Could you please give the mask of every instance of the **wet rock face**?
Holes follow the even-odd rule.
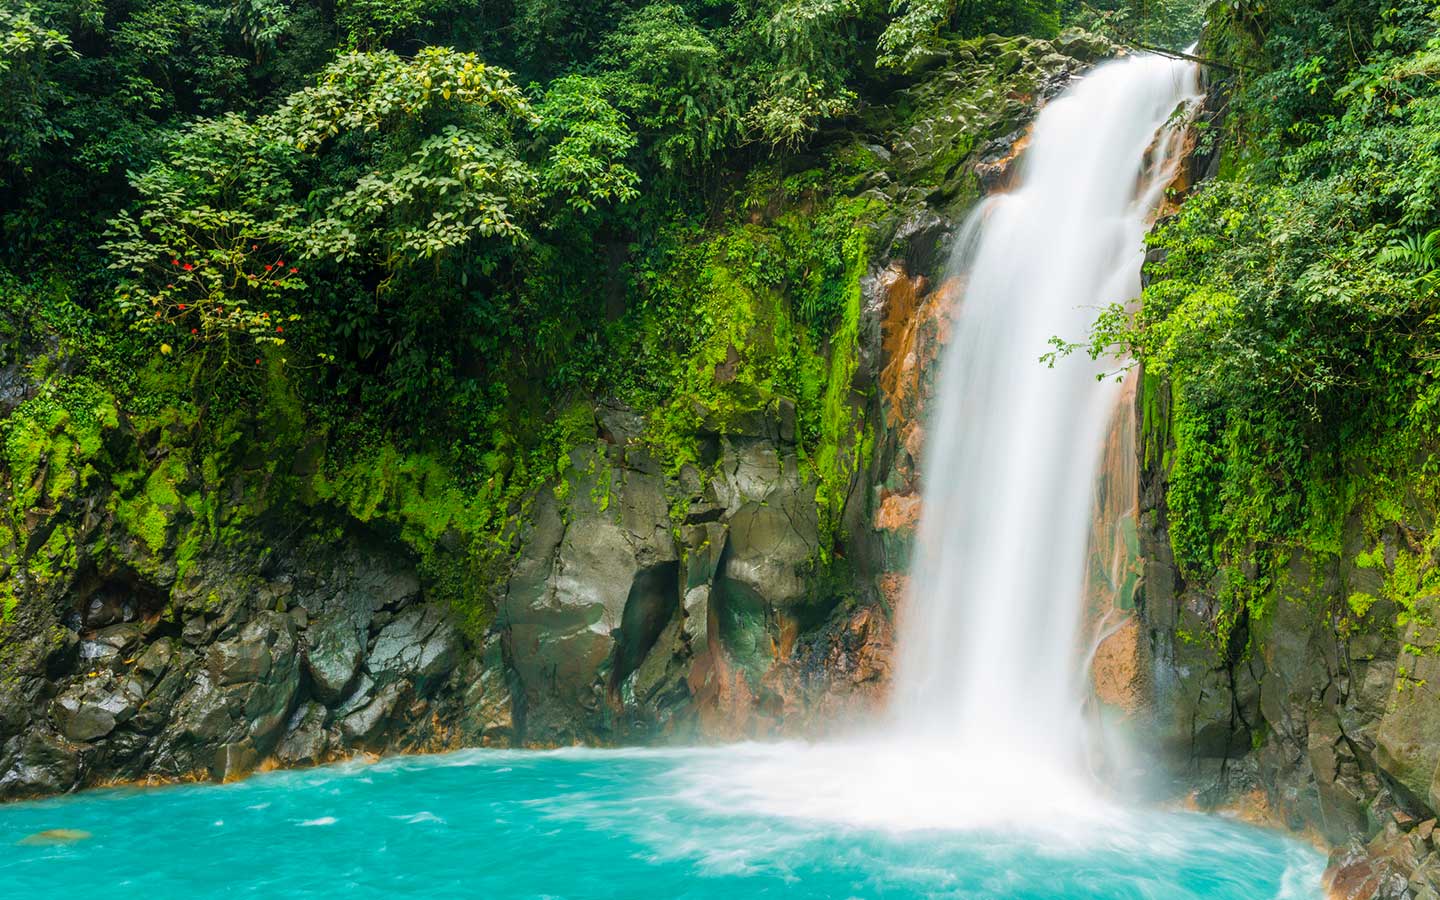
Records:
[[[1153,661],[1145,736],[1165,762],[1178,790],[1193,793],[1203,804],[1224,805],[1243,792],[1263,789],[1280,824],[1321,837],[1335,847],[1325,881],[1331,898],[1440,898],[1440,846],[1436,842],[1435,818],[1440,809],[1435,777],[1440,764],[1440,703],[1431,686],[1440,672],[1435,666],[1435,599],[1423,593],[1413,598],[1402,628],[1397,605],[1383,598],[1383,573],[1374,565],[1356,565],[1356,559],[1375,557],[1392,561],[1414,544],[1404,528],[1388,527],[1376,543],[1364,538],[1358,515],[1347,523],[1338,555],[1295,551],[1275,583],[1263,617],[1244,620],[1244,634],[1225,649],[1193,638],[1214,622],[1216,585],[1187,584],[1172,565],[1164,526],[1163,477],[1152,461],[1141,477],[1145,486],[1140,541],[1147,562],[1139,602],[1145,645]],[[1360,615],[1350,601],[1354,597],[1379,597]],[[1433,516],[1413,509],[1417,521],[1435,522]]]
[[[1275,584],[1264,618],[1243,621],[1242,634],[1225,649],[1193,637],[1214,626],[1216,586],[1187,584],[1174,568],[1164,527],[1163,477],[1152,462],[1144,472],[1140,542],[1147,566],[1138,597],[1145,650],[1152,662],[1142,733],[1166,765],[1178,792],[1191,792],[1203,805],[1225,805],[1244,792],[1263,789],[1280,824],[1321,837],[1337,847],[1327,874],[1328,896],[1358,899],[1440,897],[1440,860],[1434,840],[1435,774],[1440,762],[1440,703],[1426,685],[1436,674],[1431,653],[1413,652],[1432,638],[1416,623],[1397,634],[1395,606],[1380,599],[1358,620],[1348,603],[1351,596],[1379,594],[1376,570],[1347,563],[1372,550],[1356,520],[1349,525],[1338,556],[1296,551]],[[1417,621],[1430,621],[1423,597],[1417,599]],[[1404,539],[1393,531],[1381,541],[1393,547]]]
[[[1415,600],[1416,616],[1405,631],[1401,648],[1396,660],[1396,673],[1383,706],[1384,713],[1374,734],[1376,764],[1406,793],[1432,810],[1440,809],[1440,782],[1436,782],[1440,763],[1440,658],[1424,649],[1435,646],[1440,630],[1429,624],[1440,609],[1440,597],[1426,596]]]
[[[201,775],[221,779],[245,775],[269,758],[288,765],[314,764],[354,750],[425,749],[509,740],[511,721],[506,681],[483,678],[471,658],[485,656],[485,648],[471,648],[438,605],[426,603],[407,555],[372,539],[351,538],[336,545],[303,542],[284,553],[267,580],[255,573],[245,554],[209,557],[186,585],[172,588],[182,609],[173,617],[140,602],[135,615],[93,615],[96,609],[124,609],[122,604],[92,602],[101,592],[85,590],[72,602],[62,590],[50,629],[37,631],[16,648],[19,657],[40,662],[6,683],[6,738],[0,746],[0,798],[59,792],[103,780]],[[152,596],[165,590],[127,570],[111,580]],[[185,608],[190,596],[204,600]]]
[[[1427,543],[1439,518],[1429,502],[1411,496],[1392,523],[1375,530],[1371,511],[1356,508],[1341,522],[1339,546],[1326,552],[1295,549],[1274,573],[1262,605],[1239,613],[1226,647],[1213,641],[1224,584],[1187,581],[1172,555],[1166,502],[1168,431],[1144,428],[1145,417],[1164,424],[1170,417],[1170,388],[1159,379],[1146,383],[1146,407],[1137,406],[1135,443],[1140,499],[1137,534],[1142,573],[1135,597],[1141,631],[1137,655],[1148,667],[1137,727],[1178,793],[1189,793],[1203,805],[1222,806],[1249,792],[1262,791],[1279,823],[1334,845],[1325,887],[1333,899],[1440,898],[1440,848],[1436,842],[1435,816],[1440,812],[1440,655],[1440,632],[1434,625],[1440,605],[1420,577],[1400,608],[1392,588],[1400,561],[1409,558],[1421,573],[1434,564]],[[1195,151],[1178,187],[1181,191],[1216,172],[1216,156]],[[1214,127],[1224,110],[1221,86],[1212,85],[1201,119]]]
[[[830,599],[817,596],[807,576],[819,546],[815,488],[801,479],[792,430],[779,406],[754,421],[754,434],[713,434],[718,453],[714,474],[707,478],[692,470],[668,484],[639,441],[601,442],[574,450],[563,486],[539,494],[501,610],[509,655],[523,690],[526,740],[541,743],[633,739],[660,732],[692,736],[708,730],[701,719],[713,667],[738,668],[750,690],[760,692],[766,675],[791,656],[782,636],[809,603],[818,603],[822,619]],[[754,713],[748,707],[726,713],[746,720]]]

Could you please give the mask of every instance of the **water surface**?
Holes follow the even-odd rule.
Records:
[[[807,811],[757,810],[755,796],[726,796],[725,772],[791,752],[795,745],[743,746],[700,750],[511,752],[477,751],[261,775],[237,784],[104,790],[37,802],[0,806],[0,884],[8,897],[57,898],[329,897],[530,898],[940,897],[1060,900],[1317,898],[1323,860],[1315,851],[1278,834],[1199,814],[1146,812],[1110,817],[1105,827],[1053,820],[995,828],[890,827],[813,818]],[[22,844],[27,837],[52,828],[90,832],[90,838],[57,846]]]

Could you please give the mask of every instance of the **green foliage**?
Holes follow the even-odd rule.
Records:
[[[317,75],[316,84],[289,97],[275,113],[276,123],[301,151],[314,151],[322,144],[344,133],[388,132],[406,126],[442,104],[451,103],[474,110],[493,106],[509,116],[528,119],[532,115],[522,91],[512,83],[510,73],[487,65],[475,55],[430,46],[409,59],[388,51],[347,53],[340,56]]]
[[[1199,39],[1209,4],[1207,0],[1062,0],[1062,19],[1066,24],[1104,35],[1122,43],[1138,42],[1175,50],[1182,50]]]
[[[1039,37],[1051,37],[1059,30],[1060,12],[1056,0],[891,0],[891,10],[895,15],[879,38],[877,63],[882,66],[903,69],[910,68],[933,50],[942,31],[948,27],[963,38],[992,33],[1005,34],[1027,34]]]
[[[911,64],[924,53],[953,15],[956,4],[955,0],[892,0],[891,7],[896,16],[880,37],[877,63],[882,66],[905,67]]]
[[[478,0],[336,0],[336,23],[346,36],[348,47],[362,49],[375,49],[401,36],[413,33],[423,26],[433,25],[438,16],[474,15]]]
[[[1440,129],[1440,91],[1424,76],[1434,49],[1427,5],[1321,7],[1296,2],[1263,12],[1265,40],[1258,51],[1248,38],[1259,9],[1219,11],[1236,19],[1211,44],[1266,68],[1249,71],[1235,88],[1224,178],[1205,185],[1150,240],[1163,255],[1136,311],[1114,306],[1098,321],[1090,349],[1096,356],[1116,347],[1143,360],[1148,375],[1168,379],[1171,390],[1168,508],[1175,555],[1185,575],[1204,581],[1219,577],[1230,618],[1261,602],[1291,547],[1338,554],[1341,522],[1358,507],[1375,530],[1434,500],[1440,323],[1434,279],[1440,165],[1434,152]],[[1351,49],[1347,35],[1369,35]]]
[[[695,24],[682,6],[674,3],[650,3],[624,19],[606,41],[605,52],[614,70],[616,104],[631,114],[658,164],[670,172],[705,165],[738,133],[740,116],[732,79],[725,68],[721,50],[704,30]]]
[[[537,178],[514,154],[507,137],[510,118],[534,121],[527,101],[505,72],[487,66],[472,55],[428,48],[409,60],[387,51],[345,54],[321,72],[316,85],[293,94],[275,112],[250,120],[238,115],[196,122],[171,141],[162,160],[131,180],[140,200],[135,214],[116,218],[107,248],[124,276],[116,291],[120,309],[140,327],[191,343],[222,343],[221,362],[255,355],[231,349],[237,335],[262,343],[283,343],[284,326],[299,316],[283,297],[306,291],[297,260],[349,266],[369,263],[387,283],[400,271],[485,237],[521,241],[526,234],[514,217]],[[334,160],[337,153],[369,159],[378,168],[359,174]],[[321,357],[336,358],[328,346]]]
[[[136,329],[156,335],[165,354],[172,345],[203,350],[215,348],[222,363],[253,355],[251,346],[238,346],[232,337],[245,336],[250,344],[283,344],[284,325],[297,317],[280,312],[286,296],[304,289],[296,266],[286,262],[287,250],[296,246],[295,222],[300,211],[292,196],[297,161],[290,147],[258,126],[234,115],[197,123],[174,140],[165,158],[132,182],[141,199],[137,215],[123,214],[113,222],[112,240],[105,246],[122,276],[117,289],[118,310]]]
[[[759,58],[764,60],[757,97],[743,118],[746,129],[772,145],[797,148],[814,133],[821,121],[849,113],[855,108],[859,97],[846,85],[847,57],[855,46],[855,25],[863,10],[862,0],[781,0],[761,9],[752,27]]]
[[[548,155],[540,174],[540,181],[547,192],[564,198],[564,202],[581,212],[593,212],[599,205],[614,202],[623,203],[639,198],[640,177],[622,161],[637,147],[638,139],[623,117],[604,96],[605,84],[598,78],[570,74],[549,84],[536,110],[540,123],[537,129],[549,144]]]
[[[54,81],[50,69],[55,58],[74,54],[68,35],[37,21],[35,8],[26,3],[0,8],[0,114],[7,125],[0,137],[0,185],[8,169],[27,173],[40,149],[70,137],[69,133],[49,115],[50,110],[64,101],[63,91]]]

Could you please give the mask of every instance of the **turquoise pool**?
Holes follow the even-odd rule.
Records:
[[[1135,898],[1229,900],[1318,897],[1323,860],[1314,850],[1280,835],[1207,815],[1156,812],[1134,813],[1110,824],[1045,822],[1041,828],[894,829],[756,812],[745,802],[730,810],[723,787],[725,773],[746,751],[719,749],[667,751],[474,751],[261,775],[238,784],[107,790],[0,807],[0,884],[6,897],[66,898],[319,897],[535,898],[934,897],[1062,900]],[[32,836],[56,829],[89,833],[54,842]]]

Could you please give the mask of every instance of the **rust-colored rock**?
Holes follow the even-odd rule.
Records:
[[[878,586],[886,602],[892,611],[900,609],[909,589],[909,575],[891,572],[883,575],[879,578]]]
[[[921,421],[930,388],[930,379],[926,374],[938,360],[941,350],[948,341],[954,305],[960,293],[960,279],[949,278],[931,292],[926,278],[909,275],[897,266],[893,266],[881,277],[886,299],[882,330],[883,365],[879,382],[884,396],[886,423],[892,427]]]
[[[1031,133],[1028,129],[1024,134],[1013,143],[1007,153],[999,158],[977,164],[975,170],[988,194],[1003,193],[1012,189],[1016,168],[1014,164],[1021,156],[1031,140]]]
[[[878,531],[903,531],[913,533],[918,525],[922,506],[921,496],[913,492],[906,493],[889,493],[883,496],[880,506],[876,514],[875,526]]]
[[[1129,617],[1098,645],[1092,665],[1093,686],[1097,699],[1108,706],[1121,710],[1128,715],[1133,715],[1140,711],[1145,701],[1148,666],[1144,660],[1139,622],[1133,617]]]

